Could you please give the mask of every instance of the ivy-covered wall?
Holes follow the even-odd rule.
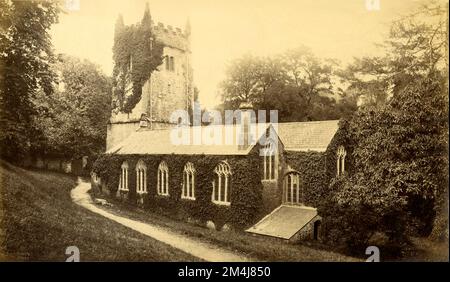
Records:
[[[345,147],[347,154],[345,160],[345,173],[347,174],[352,172],[353,164],[352,151],[352,144],[348,137],[347,130],[347,121],[340,121],[339,125],[339,129],[332,139],[325,152],[321,152],[309,151],[305,152],[293,151],[288,151],[284,152],[284,155],[286,166],[289,165],[293,169],[299,172],[301,184],[303,188],[305,205],[316,207],[320,206],[321,201],[323,201],[329,189],[328,189],[332,179],[336,177],[337,148],[341,145]],[[288,172],[286,168],[284,172]]]
[[[138,201],[136,192],[136,176],[135,167],[138,160],[142,159],[147,167],[147,193],[143,199],[143,207],[154,212],[180,219],[194,219],[204,223],[209,220],[213,221],[219,230],[226,222],[238,229],[243,229],[252,225],[283,202],[283,183],[284,175],[289,171],[288,166],[299,172],[304,195],[303,201],[307,206],[318,207],[325,198],[329,190],[330,183],[336,176],[336,151],[338,146],[344,145],[347,151],[346,164],[346,173],[352,173],[352,147],[346,136],[344,123],[332,140],[325,152],[313,152],[284,151],[280,144],[280,150],[278,168],[278,181],[267,184],[262,182],[263,164],[258,145],[246,156],[194,155],[122,155],[106,154],[99,157],[93,167],[93,171],[101,178],[103,187],[108,189],[110,197],[114,197],[117,193],[122,162],[127,161],[129,166],[129,191],[126,200],[135,206]],[[232,171],[231,183],[231,206],[225,206],[214,204],[211,199],[215,165],[222,161],[227,161]],[[193,163],[196,170],[195,196],[196,200],[181,199],[181,191],[184,165],[189,161]],[[160,161],[165,161],[169,167],[169,196],[157,195],[157,169]]]
[[[226,222],[239,230],[253,225],[258,218],[262,204],[262,188],[260,170],[260,160],[257,154],[253,153],[247,156],[220,156],[200,155],[196,156],[178,155],[103,155],[94,163],[93,172],[97,174],[110,192],[113,198],[117,193],[122,162],[126,160],[129,166],[129,176],[128,183],[130,192],[126,200],[133,204],[137,204],[136,183],[135,165],[141,158],[147,166],[147,193],[143,200],[144,208],[162,214],[182,219],[194,219],[204,222],[209,220],[213,221],[219,230]],[[213,179],[215,166],[222,161],[227,161],[232,171],[231,184],[231,202],[230,206],[215,205],[211,200]],[[181,191],[184,165],[189,161],[193,163],[196,170],[195,181],[195,200],[181,199]],[[169,196],[157,195],[157,170],[159,163],[164,160],[169,165]]]

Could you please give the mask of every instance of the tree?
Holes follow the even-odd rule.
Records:
[[[0,0],[1,19],[0,42],[0,127],[0,157],[12,160],[17,160],[28,152],[36,132],[32,126],[32,120],[35,110],[32,101],[38,90],[42,90],[47,96],[53,92],[53,83],[56,77],[50,66],[54,59],[50,37],[48,31],[53,23],[57,22],[59,9],[56,1],[13,1]]]
[[[436,72],[447,72],[448,66],[448,53],[447,16],[446,9],[439,3],[435,1],[423,1],[419,9],[392,22],[388,38],[379,46],[384,49],[385,56],[357,58],[347,69],[340,74],[349,85],[349,89],[357,91],[367,105],[383,106],[388,99],[398,93],[412,81],[420,78],[424,75],[431,75]]]
[[[449,61],[444,52],[448,47],[445,41],[443,10],[436,2],[429,5],[423,5],[419,11],[406,16],[393,23],[389,37],[384,44],[386,56],[359,59],[342,74],[347,75],[350,87],[346,89],[366,98],[366,104],[355,113],[346,129],[347,135],[352,151],[351,157],[354,161],[354,171],[349,175],[333,179],[326,200],[319,209],[328,222],[329,238],[344,243],[350,248],[366,246],[368,241],[374,233],[381,232],[387,235],[392,246],[396,246],[398,252],[408,240],[408,235],[431,235],[435,238],[448,237],[448,73],[446,67]]]
[[[34,120],[35,127],[39,129],[40,135],[40,141],[32,144],[34,153],[42,155],[62,156],[68,158],[78,158],[83,156],[97,154],[105,151],[106,129],[111,111],[111,80],[101,72],[96,65],[86,60],[80,60],[76,58],[60,54],[57,63],[53,65],[54,71],[60,74],[58,85],[54,95],[48,96],[41,91],[33,101],[39,113]]]
[[[336,65],[336,62],[329,60],[321,60],[312,54],[311,50],[303,46],[296,49],[289,50],[284,54],[282,55],[283,69],[287,78],[287,84],[295,87],[297,95],[304,101],[305,105],[303,109],[305,113],[305,120],[313,120],[311,109],[313,105],[314,100],[320,96],[333,95],[333,85],[332,81],[333,69]]]
[[[262,58],[247,54],[242,57],[235,60],[227,67],[226,74],[226,79],[221,83],[222,93],[222,99],[227,106],[232,109],[237,109],[242,101],[247,101],[257,104],[264,100],[266,91],[278,80],[281,74],[281,70],[279,64],[274,60],[267,58]]]
[[[300,47],[273,57],[258,57],[248,54],[233,61],[228,67],[226,73],[226,78],[221,85],[223,103],[220,107],[230,109],[237,109],[242,101],[248,101],[252,103],[255,109],[264,109],[268,110],[277,109],[279,113],[279,121],[301,121],[335,119],[351,114],[356,108],[356,100],[344,96],[336,103],[336,98],[341,92],[339,88],[334,86],[336,62],[329,60],[321,60],[313,55],[307,47]]]
[[[392,245],[399,247],[407,242],[407,235],[426,235],[430,234],[436,214],[445,210],[448,180],[448,157],[447,153],[448,139],[448,115],[446,97],[445,78],[437,75],[433,77],[425,76],[405,87],[382,108],[365,108],[359,111],[350,122],[348,129],[349,139],[353,140],[353,152],[351,156],[354,160],[354,170],[350,176],[338,177],[333,180],[328,198],[319,210],[329,221],[332,238],[341,238],[349,247],[364,246],[374,232],[382,232],[387,235]],[[355,218],[355,214],[361,215]]]

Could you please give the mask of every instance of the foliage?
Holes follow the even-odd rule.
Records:
[[[212,220],[220,230],[223,224],[228,223],[238,228],[246,227],[254,223],[262,203],[261,194],[261,176],[251,171],[257,171],[260,164],[258,153],[253,153],[251,157],[245,156],[209,156],[202,155],[198,156],[176,155],[130,155],[122,156],[113,154],[100,156],[94,164],[93,170],[106,184],[112,196],[116,195],[120,173],[120,167],[123,161],[127,160],[129,167],[129,194],[128,201],[135,206],[137,200],[136,189],[136,176],[134,168],[138,160],[143,160],[147,167],[147,187],[148,193],[144,199],[144,208],[177,218],[190,218],[202,221]],[[211,202],[212,190],[211,184],[214,176],[215,165],[224,160],[228,162],[233,173],[231,181],[231,206],[219,206]],[[183,177],[182,172],[187,161],[193,162],[196,171],[195,182],[195,201],[181,199],[181,186]],[[163,159],[169,166],[169,196],[163,196],[157,195],[157,173],[158,165]]]
[[[343,94],[342,90],[336,86],[336,62],[329,60],[322,60],[316,57],[308,48],[302,46],[296,49],[289,50],[282,54],[272,57],[258,57],[250,55],[246,55],[233,61],[227,68],[226,79],[221,83],[223,105],[223,109],[237,109],[242,101],[250,101],[256,109],[277,109],[279,113],[279,121],[301,121],[335,119],[351,114],[356,108],[356,100],[351,97],[343,97],[336,103],[336,97]]]
[[[124,26],[121,14],[119,17],[116,24],[113,52],[114,67],[113,72],[113,91],[115,102],[114,106],[117,111],[121,111],[129,114],[141,98],[143,85],[162,62],[163,45],[158,41],[152,32],[150,12],[147,5],[142,22],[136,25]]]
[[[448,163],[448,136],[447,111],[448,103],[445,94],[445,79],[436,74],[411,83],[390,100],[388,104],[380,109],[367,108],[358,112],[350,122],[348,133],[354,147],[350,157],[355,161],[352,174],[334,179],[330,187],[330,194],[319,210],[327,217],[331,232],[330,238],[343,240],[350,248],[355,244],[363,245],[376,232],[384,232],[393,244],[400,246],[408,242],[407,234],[430,234],[436,212],[446,216],[443,212],[447,203],[446,196],[448,177],[447,171]],[[355,214],[361,215],[355,218]]]
[[[38,90],[42,90],[45,94],[50,95],[53,91],[53,84],[56,76],[50,66],[54,60],[50,37],[48,31],[53,23],[57,23],[59,10],[57,1],[13,1],[0,0],[1,15],[0,42],[0,124],[0,155],[4,158],[16,160],[27,153],[36,135],[36,131],[32,126],[32,117],[36,113],[32,101]]]
[[[37,129],[41,134],[40,139],[33,143],[33,150],[40,155],[53,155],[74,158],[103,152],[105,148],[106,128],[110,115],[111,87],[110,79],[101,72],[97,66],[86,60],[81,60],[65,55],[59,55],[58,60],[53,67],[55,72],[59,74],[58,86],[54,95],[47,96],[40,91],[33,100],[37,113],[33,121]]]
[[[349,86],[347,90],[363,98],[364,105],[382,107],[390,97],[398,93],[412,81],[425,75],[429,75],[435,72],[447,72],[448,66],[448,51],[447,18],[446,7],[435,1],[424,1],[417,10],[394,21],[391,25],[389,36],[380,46],[384,52],[383,56],[358,58],[344,71],[339,73]]]

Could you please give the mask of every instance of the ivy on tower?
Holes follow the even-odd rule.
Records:
[[[152,74],[162,62],[163,45],[156,40],[155,35],[152,30],[152,23],[150,11],[148,3],[147,3],[143,17],[140,23],[126,27],[121,14],[116,21],[115,30],[113,52],[114,67],[113,72],[113,101],[116,101],[114,107],[116,112],[130,113],[140,100],[142,95],[142,87]]]

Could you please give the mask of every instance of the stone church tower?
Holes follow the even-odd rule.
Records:
[[[176,110],[184,110],[189,111],[193,104],[194,95],[193,86],[193,72],[191,64],[190,33],[191,35],[190,25],[188,20],[184,30],[160,23],[156,24],[152,23],[152,32],[158,42],[163,44],[163,63],[151,75],[143,86],[141,99],[133,109],[131,113],[126,113],[118,112],[113,110],[107,129],[107,140],[106,144],[107,150],[111,148],[139,128],[141,117],[144,113],[149,121],[148,127],[153,130],[166,128],[171,125],[169,121],[171,113]],[[148,4],[146,8],[146,13],[150,14]]]

